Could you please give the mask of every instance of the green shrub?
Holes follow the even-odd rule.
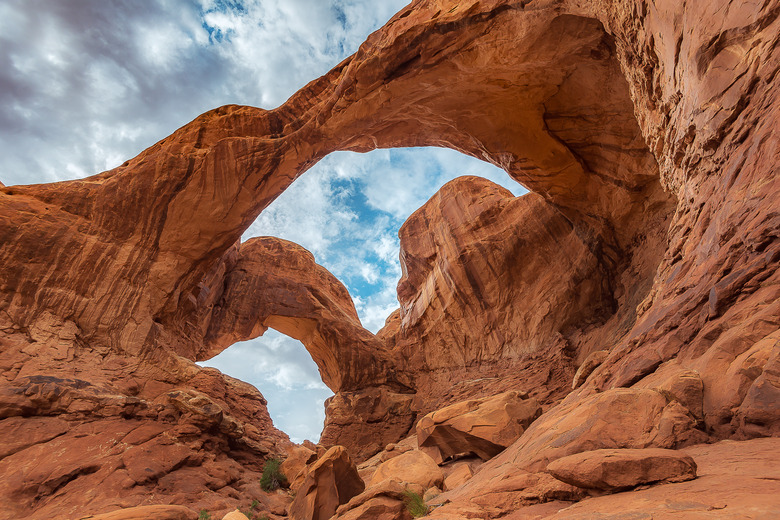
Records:
[[[205,509],[201,509],[199,513],[198,520],[211,520],[211,516],[209,512]]]
[[[428,507],[423,499],[421,495],[408,490],[404,491],[404,503],[408,511],[412,516],[414,518],[424,517],[428,512]]]
[[[264,467],[262,476],[260,480],[261,488],[265,491],[270,492],[286,484],[287,480],[280,470],[281,461],[276,458],[271,458],[266,461]]]
[[[250,511],[252,511],[256,510],[259,506],[259,501],[255,499],[254,499],[250,505],[249,507]]]

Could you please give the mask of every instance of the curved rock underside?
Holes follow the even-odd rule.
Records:
[[[359,461],[409,433],[417,416],[456,401],[520,388],[535,397],[547,412],[483,472],[495,479],[465,487],[461,494],[488,495],[490,483],[535,467],[558,453],[546,425],[559,425],[579,413],[646,402],[647,425],[674,424],[673,432],[624,440],[624,447],[672,447],[708,440],[780,434],[780,197],[777,76],[780,3],[642,1],[510,0],[415,1],[367,39],[358,52],[273,111],[231,105],[208,112],[114,170],[80,181],[0,188],[0,475],[1,518],[76,517],[132,505],[162,502],[228,510],[253,492],[261,460],[289,443],[270,423],[262,396],[251,387],[193,363],[273,327],[303,341],[336,396],[328,403],[323,445],[345,444]],[[403,277],[398,288],[400,307],[377,336],[362,329],[346,289],[299,246],[268,237],[239,244],[241,233],[297,176],[331,151],[429,145],[450,147],[500,166],[534,193],[519,199],[487,181],[466,177],[447,184],[401,228]],[[575,370],[595,351],[600,359],[580,387],[570,391]],[[677,396],[667,404],[652,387]],[[484,518],[496,511],[471,503]]]

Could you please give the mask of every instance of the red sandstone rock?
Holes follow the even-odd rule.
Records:
[[[70,333],[57,332],[57,344],[78,355],[73,365],[64,364],[46,340],[34,342],[24,334],[6,334],[1,342],[0,361],[4,378],[0,379],[0,454],[0,496],[10,497],[0,509],[0,518],[74,518],[159,502],[159,496],[168,496],[167,502],[184,505],[196,511],[205,508],[218,514],[241,505],[236,488],[249,490],[259,477],[256,460],[280,450],[286,439],[271,426],[262,396],[253,387],[224,376],[214,369],[203,369],[163,350],[140,362],[111,352],[107,347],[85,347],[79,335],[69,340]],[[59,331],[72,330],[65,323]]]
[[[319,367],[324,382],[334,391],[347,391],[368,380],[375,386],[395,380],[383,343],[361,326],[352,300],[343,284],[324,268],[316,263],[312,254],[296,244],[273,237],[252,238],[237,247],[237,258],[226,260],[225,273],[218,281],[219,287],[200,288],[208,295],[205,299],[180,307],[176,326],[204,339],[204,344],[190,354],[197,359],[207,359],[217,354],[233,343],[259,336],[269,327],[302,341]]]
[[[780,457],[780,441],[775,438],[741,442],[725,441],[710,445],[704,445],[687,448],[686,452],[697,461],[699,476],[694,480],[678,483],[657,485],[649,488],[591,498],[563,509],[559,513],[546,516],[552,520],[584,520],[607,514],[627,517],[678,518],[686,520],[695,520],[701,518],[713,518],[728,520],[741,520],[747,518],[772,518],[780,516],[780,503],[777,498],[780,491]]]
[[[408,512],[405,507],[403,501],[385,496],[377,496],[347,511],[343,514],[332,517],[339,520],[411,520],[412,516]]]
[[[365,486],[349,456],[343,447],[338,446],[330,449],[313,464],[309,468],[304,482],[299,489],[290,508],[290,519],[295,520],[328,520],[335,514],[339,505],[344,504],[364,490]]]
[[[419,420],[416,427],[418,442],[422,451],[428,454],[438,463],[458,454],[473,453],[485,460],[489,459],[502,451],[520,437],[523,432],[541,413],[541,408],[535,399],[529,399],[526,393],[511,391],[502,394],[477,400],[472,400],[454,404],[431,413]]]
[[[621,490],[642,484],[661,482],[681,482],[696,478],[696,464],[690,456],[682,452],[653,448],[635,450],[629,449],[588,451],[558,459],[548,465],[547,471],[560,480],[577,487],[610,491]]]
[[[420,485],[424,491],[434,486],[439,486],[443,483],[444,477],[436,462],[423,451],[413,450],[392,458],[382,464],[377,468],[368,485],[373,486],[378,484],[384,480],[395,480],[402,483]]]
[[[340,520],[411,520],[411,516],[405,506],[408,491],[422,495],[424,490],[420,485],[412,483],[403,483],[396,480],[385,479],[380,482],[367,488],[366,490],[338,508],[337,513],[333,518]]]
[[[315,461],[317,457],[316,453],[305,446],[293,445],[287,448],[287,457],[280,465],[280,472],[286,477],[291,490],[296,491],[303,483],[306,474],[307,466]]]
[[[197,514],[188,508],[181,506],[162,506],[146,506],[134,507],[94,516],[85,517],[85,520],[167,520],[193,520],[197,518]]]
[[[251,489],[257,459],[281,451],[287,440],[272,428],[260,393],[191,361],[272,323],[302,337],[331,384],[341,391],[329,405],[325,440],[345,442],[364,459],[407,434],[416,414],[516,387],[532,388],[551,419],[565,422],[564,411],[584,418],[594,402],[636,385],[646,409],[632,408],[629,421],[602,413],[610,433],[652,424],[626,442],[693,442],[706,431],[714,438],[777,435],[780,418],[777,345],[780,326],[780,157],[776,2],[593,2],[421,1],[411,3],[345,61],[273,111],[231,105],[208,112],[114,170],[84,180],[37,186],[0,187],[0,417],[16,432],[21,418],[59,417],[72,427],[60,436],[29,426],[34,445],[3,446],[0,518],[76,516],[141,505],[159,482],[173,482],[156,496],[234,508],[238,489]],[[404,277],[398,289],[402,307],[376,340],[359,329],[341,289],[294,247],[269,252],[253,246],[246,258],[236,242],[257,214],[311,164],[333,150],[422,145],[449,146],[501,166],[537,194],[516,199],[491,184],[469,178],[451,184],[411,218],[402,231]],[[554,438],[571,449],[593,449],[586,435],[567,429],[576,444],[532,425],[517,445],[457,491],[477,499],[467,503],[469,516],[502,515],[516,504],[559,499],[567,492],[511,464],[540,463],[557,448],[545,444]],[[263,266],[253,255],[265,253],[311,267],[312,280],[274,266],[274,289],[292,292],[254,296],[265,308],[247,308],[227,296],[242,292],[232,282],[258,283],[266,271],[239,273],[235,265]],[[121,463],[124,450],[147,445],[163,451],[169,473],[138,486]],[[701,415],[695,378],[687,380],[683,401],[659,402],[645,384],[673,393],[656,372],[674,364],[681,374],[696,370],[701,380]],[[171,395],[193,395],[206,394],[229,417],[222,431],[215,416],[177,407]],[[600,348],[610,355],[561,406],[577,366]],[[762,491],[753,504],[772,515],[773,484],[744,474],[746,486]],[[624,511],[665,511],[659,495],[648,495],[655,505],[638,505],[626,498],[598,504]],[[323,283],[327,306],[319,306],[310,298]],[[335,349],[334,335],[343,333],[346,350]],[[710,481],[716,493],[728,492],[724,481]],[[704,477],[675,487],[707,485]],[[535,461],[530,445],[548,454]],[[615,401],[607,409],[630,410]]]
[[[416,435],[412,435],[397,443],[392,443],[387,445],[384,450],[358,465],[359,473],[365,482],[369,482],[379,466],[385,462],[404,453],[418,449],[417,439]]]
[[[523,509],[530,505],[555,501],[578,501],[586,495],[583,490],[560,481],[546,473],[529,473],[522,471],[516,471],[495,480],[484,480],[479,473],[465,485],[448,492],[443,493],[434,499],[429,505],[434,506],[430,518],[492,518],[506,516],[506,513]],[[482,492],[474,492],[476,484]]]
[[[346,444],[349,448],[356,461],[363,461],[374,455],[385,446],[406,436],[413,427],[415,419],[415,410],[413,406],[414,394],[396,392],[386,386],[369,388],[354,392],[340,392],[325,402],[326,412],[325,426],[320,441],[323,445]]]
[[[609,351],[607,350],[600,350],[591,353],[578,368],[574,376],[572,383],[572,389],[578,388],[597,367],[607,358]]]
[[[780,493],[779,467],[780,440],[773,438],[747,441],[725,441],[686,448],[686,452],[696,460],[698,476],[695,480],[678,483],[666,483],[624,492],[589,498],[578,503],[553,498],[548,504],[520,505],[511,509],[478,504],[481,494],[458,491],[456,495],[446,493],[442,496],[446,503],[443,507],[437,508],[428,516],[433,519],[457,519],[477,515],[486,518],[499,515],[503,518],[523,519],[584,520],[596,517],[617,518],[645,517],[693,520],[704,518],[739,520],[752,516],[756,518],[772,518],[780,512],[776,494]],[[488,496],[496,502],[513,497],[519,504],[522,497],[530,495],[527,490],[508,494],[495,484]],[[476,478],[484,477],[480,471]]]
[[[645,448],[650,447],[673,448],[689,442],[706,438],[703,434],[699,437],[692,434],[695,422],[676,401],[669,402],[659,391],[645,389],[614,389],[582,399],[568,399],[533,423],[522,437],[496,459],[509,460],[518,467],[531,471],[541,471],[552,461],[562,457],[590,450],[613,448]]]
[[[498,516],[500,512],[543,502],[558,500],[576,500],[582,497],[582,491],[541,472],[554,460],[586,451],[613,448],[673,447],[689,438],[689,432],[693,425],[693,418],[678,415],[679,402],[670,402],[658,391],[647,389],[615,389],[580,400],[568,399],[536,420],[517,442],[482,466],[477,474],[462,486],[438,498],[452,503],[442,512],[466,510],[488,517]]]
[[[473,477],[473,472],[470,465],[465,462],[459,464],[448,474],[444,480],[444,489],[448,491],[452,490],[462,485]]]

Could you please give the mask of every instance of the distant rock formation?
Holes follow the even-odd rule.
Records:
[[[417,0],[396,15],[352,56],[273,111],[231,105],[208,112],[114,170],[79,181],[0,188],[0,503],[0,519],[74,517],[163,502],[228,511],[240,504],[239,496],[263,496],[256,483],[262,459],[284,452],[289,440],[272,426],[259,391],[194,363],[273,327],[303,340],[336,396],[328,403],[323,445],[344,445],[358,463],[409,433],[418,417],[449,404],[515,389],[527,391],[546,411],[516,441],[453,493],[449,509],[487,518],[534,501],[577,499],[579,491],[542,472],[553,459],[595,449],[677,447],[715,440],[780,435],[780,149],[778,145],[780,5],[717,0],[693,4],[665,0],[628,2]],[[239,245],[240,235],[266,206],[310,166],[332,151],[427,145],[449,147],[499,165],[534,193],[518,199],[489,182],[467,177],[449,183],[401,228],[403,277],[399,284],[400,309],[376,337],[361,328],[345,288],[296,245],[268,237]],[[352,500],[366,511],[380,502],[396,512],[399,490],[391,486]],[[599,417],[602,438],[581,424]]]

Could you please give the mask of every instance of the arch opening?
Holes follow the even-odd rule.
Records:
[[[461,175],[476,175],[498,183],[519,196],[527,191],[495,166],[449,149],[419,148],[381,150],[360,154],[352,152],[336,152],[317,164],[272,203],[248,229],[241,239],[246,242],[257,236],[274,236],[299,244],[312,253],[316,262],[332,273],[348,290],[362,326],[374,335],[383,327],[387,318],[399,307],[395,288],[402,275],[398,257],[399,249],[398,232],[401,225],[446,183]],[[326,386],[309,349],[321,350],[312,334],[316,324],[307,320],[268,316],[262,324],[269,329],[260,336],[235,343],[199,364],[216,368],[228,375],[252,384],[262,392],[275,425],[299,443],[306,439],[318,442],[325,418],[325,401],[335,394]],[[320,360],[320,366],[334,363]]]

